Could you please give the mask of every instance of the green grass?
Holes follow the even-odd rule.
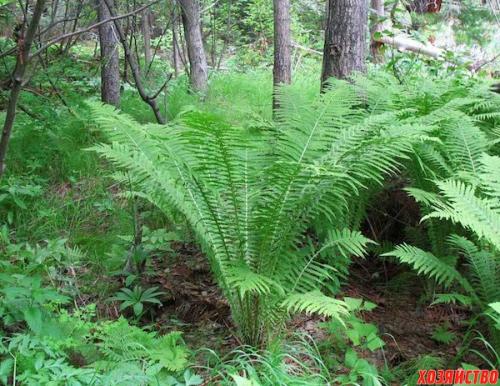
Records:
[[[211,350],[203,349],[198,352],[206,364],[195,368],[202,373],[207,372],[205,378],[209,380],[209,384],[226,385],[237,385],[284,386],[313,386],[328,385],[332,377],[315,345],[313,337],[297,334],[285,343],[277,342],[265,351],[246,346],[239,347],[222,356]],[[243,383],[242,378],[247,379],[249,383]]]

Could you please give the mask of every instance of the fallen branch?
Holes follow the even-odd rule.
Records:
[[[291,43],[292,47],[300,49],[317,55],[323,55],[323,53],[319,51],[312,49],[311,48],[300,45],[294,42]]]
[[[444,50],[440,49],[440,48],[424,44],[414,40],[409,37],[403,35],[399,35],[394,37],[384,36],[380,37],[375,40],[381,43],[393,46],[403,51],[409,51],[426,55],[435,58],[439,58],[443,56]],[[292,41],[292,47],[300,49],[316,55],[323,55],[323,53],[319,51],[298,44]]]
[[[424,44],[420,42],[414,40],[409,37],[402,35],[392,37],[388,36],[382,36],[375,39],[377,41],[381,43],[393,46],[400,50],[405,51],[410,51],[419,54],[430,56],[434,58],[441,58],[444,54],[444,50],[433,46]]]

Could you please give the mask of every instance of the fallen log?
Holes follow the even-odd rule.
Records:
[[[437,47],[431,45],[427,45],[420,42],[414,40],[409,37],[402,35],[397,35],[392,37],[390,36],[381,36],[373,39],[381,43],[393,46],[402,51],[409,51],[433,57],[434,58],[441,58],[444,54],[444,50]]]
[[[373,39],[380,43],[389,45],[393,46],[402,51],[409,51],[433,57],[434,58],[439,58],[443,56],[445,51],[442,49],[429,45],[424,44],[410,38],[410,37],[403,35],[398,35],[393,37],[387,36],[381,36]],[[300,45],[292,41],[292,47],[303,50],[316,55],[322,55],[322,52]]]

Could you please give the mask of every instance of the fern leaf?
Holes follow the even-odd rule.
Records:
[[[230,267],[226,269],[227,278],[227,282],[239,292],[241,297],[243,297],[248,293],[253,293],[261,295],[269,294],[274,290],[284,295],[284,291],[279,283],[261,274],[256,273],[250,270],[246,264],[242,263]]]
[[[434,296],[434,300],[431,304],[431,305],[440,304],[461,304],[466,306],[470,306],[472,304],[473,300],[471,297],[464,295],[456,293],[447,293],[445,294],[435,294]]]
[[[317,314],[334,318],[343,324],[344,324],[344,318],[349,314],[348,307],[344,301],[329,297],[323,294],[318,290],[305,293],[296,293],[289,296],[282,302],[282,306],[287,309],[288,312],[304,312],[310,314]]]
[[[445,286],[448,287],[454,282],[458,282],[463,283],[465,280],[459,272],[453,267],[445,263],[431,253],[422,250],[416,247],[405,244],[397,246],[395,250],[384,254],[381,256],[389,256],[396,257],[400,262],[408,264],[420,274],[436,280],[436,282]]]
[[[338,250],[342,256],[346,257],[355,256],[363,256],[366,252],[366,248],[368,244],[375,242],[365,237],[361,232],[357,231],[353,231],[346,229],[338,230],[334,229],[329,231],[326,243],[328,248],[334,248]]]
[[[452,180],[436,182],[447,202],[444,206],[439,205],[434,205],[434,211],[422,219],[436,217],[437,218],[447,219],[460,224],[476,233],[480,238],[483,237],[493,244],[496,248],[500,250],[500,207],[496,199],[481,198],[476,195],[474,187],[460,181]]]

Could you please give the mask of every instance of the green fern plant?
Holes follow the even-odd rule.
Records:
[[[171,372],[177,372],[182,370],[186,367],[189,352],[182,342],[182,337],[180,332],[172,332],[166,335],[159,337],[153,332],[148,332],[136,327],[130,326],[126,320],[121,318],[117,321],[105,324],[97,331],[96,338],[100,340],[99,347],[99,351],[109,360],[113,363],[117,363],[129,361],[139,361],[150,365],[157,364],[158,370],[163,368]]]
[[[137,188],[136,194],[150,201],[168,214],[174,208],[186,217],[208,257],[215,277],[229,301],[233,318],[243,341],[254,346],[261,345],[279,332],[290,312],[315,312],[340,319],[349,311],[344,303],[324,294],[319,290],[336,274],[332,267],[319,260],[320,253],[330,248],[340,247],[339,253],[361,255],[369,240],[344,230],[343,217],[353,199],[371,183],[381,183],[388,174],[395,172],[417,142],[427,141],[430,128],[390,112],[375,114],[363,108],[362,95],[356,86],[339,80],[325,93],[312,102],[305,101],[298,91],[283,89],[280,93],[281,106],[276,129],[257,132],[227,125],[218,117],[206,113],[192,112],[184,114],[181,120],[166,126],[143,126],[108,106],[91,104],[94,119],[106,134],[110,142],[92,148],[123,170],[114,174],[118,180],[129,181]],[[305,241],[304,234],[311,222],[320,215],[327,220],[331,230],[321,246],[308,256],[298,253]]]
[[[407,189],[411,195],[427,209],[427,214],[422,220],[433,219],[446,220],[459,226],[470,233],[470,238],[454,234],[448,237],[448,247],[451,257],[439,256],[410,245],[403,244],[385,255],[395,257],[403,263],[409,264],[418,273],[433,279],[439,284],[448,289],[458,289],[458,292],[437,294],[434,303],[460,303],[474,308],[481,315],[488,310],[488,304],[496,302],[500,299],[500,235],[500,190],[498,182],[500,181],[500,157],[483,154],[479,159],[475,174],[469,173],[470,180],[475,182],[466,182],[456,179],[435,182],[440,192],[434,193],[412,188]],[[456,266],[458,256],[463,256],[468,264],[464,274]],[[495,342],[499,339],[498,332],[491,327],[491,335]]]
[[[185,372],[190,352],[183,342],[181,333],[175,331],[162,336],[131,325],[123,318],[113,321],[94,322],[95,314],[95,307],[89,307],[70,314],[64,311],[50,319],[41,320],[42,328],[27,332],[16,333],[0,337],[0,382],[7,384],[8,379],[24,384],[35,385],[43,384],[94,385],[145,384],[179,384],[179,382],[171,383],[172,379],[184,373],[184,379],[192,385],[199,384],[199,377],[189,372]]]

